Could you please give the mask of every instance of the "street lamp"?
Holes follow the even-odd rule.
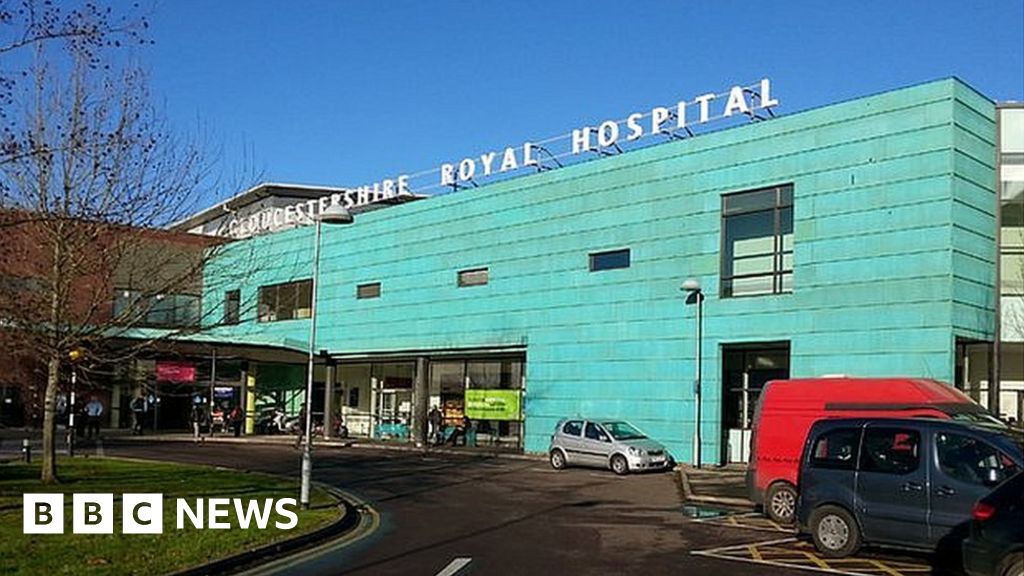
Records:
[[[354,220],[352,214],[343,206],[339,204],[332,204],[314,217],[315,223],[314,253],[311,286],[310,334],[308,346],[307,384],[305,398],[305,405],[304,440],[301,465],[301,478],[300,503],[303,508],[309,508],[310,502],[310,490],[312,467],[311,447],[312,439],[312,405],[314,358],[316,330],[317,296],[322,224],[351,224]]]
[[[693,438],[693,453],[696,466],[701,468],[701,389],[702,367],[702,305],[704,297],[699,279],[689,278],[682,283],[681,290],[688,293],[687,303],[695,303],[697,307],[695,327],[696,338],[694,396],[695,404],[695,432]]]

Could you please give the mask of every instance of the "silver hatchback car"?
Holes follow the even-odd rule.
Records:
[[[617,474],[624,475],[634,471],[661,470],[673,467],[675,463],[663,445],[649,438],[625,421],[596,421],[584,419],[565,419],[560,421],[551,437],[549,452],[549,460],[552,467],[558,469],[573,465],[609,468]]]

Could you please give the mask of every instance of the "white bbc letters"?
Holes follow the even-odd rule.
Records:
[[[112,534],[114,526],[114,507],[113,494],[86,494],[73,494],[73,532],[79,534]]]
[[[140,494],[129,494],[125,493],[122,500],[122,533],[127,534],[163,534],[163,495],[158,493]]]
[[[23,497],[23,534],[64,534],[64,494],[31,494],[25,493]]]
[[[182,497],[175,501],[176,529],[183,530],[189,523],[193,529],[235,529],[234,515],[239,529],[267,529],[271,521],[277,529],[289,530],[298,526],[298,516],[295,511],[296,499],[292,498],[253,500],[246,501],[238,498],[198,498],[192,503]],[[121,530],[123,534],[160,534],[164,532],[164,495],[157,493],[124,493],[121,499]],[[84,494],[73,494],[72,515],[72,532],[76,534],[114,534],[115,494],[105,493]],[[23,534],[64,534],[64,494],[35,494],[23,494]]]

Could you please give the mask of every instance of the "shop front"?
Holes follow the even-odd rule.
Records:
[[[442,356],[422,357],[421,363],[410,359],[339,363],[331,403],[340,408],[336,411],[351,436],[405,442],[427,442],[425,437],[417,438],[415,421],[423,422],[423,434],[427,431],[426,421],[429,411],[436,408],[441,414],[444,441],[455,444],[482,445],[518,450],[522,449],[523,426],[522,395],[525,388],[525,357],[521,355],[476,357]],[[417,403],[417,382],[421,382],[424,403]],[[425,371],[422,380],[417,378],[417,365],[422,365]]]

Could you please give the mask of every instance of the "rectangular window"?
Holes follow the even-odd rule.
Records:
[[[237,324],[240,320],[240,291],[238,289],[225,292],[223,319],[223,324]]]
[[[299,281],[260,287],[258,299],[259,303],[259,310],[258,321],[263,322],[269,322],[294,319],[310,318],[312,308],[312,281],[307,279]]]
[[[868,428],[865,432],[860,457],[860,468],[862,472],[871,472],[900,475],[909,473],[917,470],[919,463],[920,434],[916,431],[909,429],[887,428]]]
[[[856,457],[860,434],[859,428],[843,428],[824,433],[815,440],[814,448],[810,460],[810,466],[816,468],[850,470],[855,468]]]
[[[140,302],[141,294],[138,290],[116,289],[113,304],[113,314],[116,319],[123,322],[130,321],[132,317],[140,314]]]
[[[723,195],[722,203],[721,297],[727,297],[787,293],[792,292],[793,250],[793,186],[788,184],[768,188]]]
[[[379,298],[381,294],[381,283],[377,282],[375,283],[371,283],[358,285],[356,294],[358,299],[362,299]]]
[[[630,249],[622,249],[589,254],[589,267],[590,271],[597,271],[624,268],[630,268]]]
[[[200,299],[197,295],[183,294],[158,294],[151,296],[144,296],[140,290],[116,289],[114,294],[113,313],[116,321],[122,324],[129,325],[172,328],[198,326],[200,318]]]
[[[473,269],[461,271],[458,274],[458,286],[463,287],[484,285],[488,284],[489,278],[489,268],[479,268],[477,269]]]

